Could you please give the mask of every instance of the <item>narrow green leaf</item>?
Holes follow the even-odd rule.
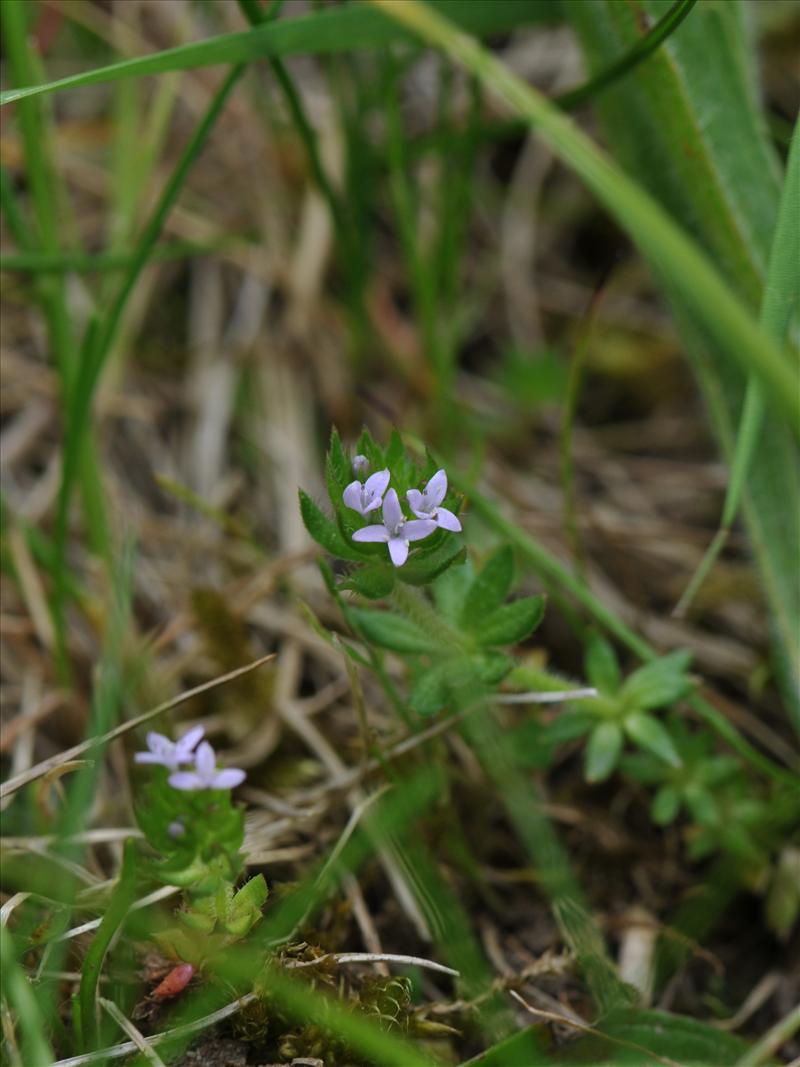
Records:
[[[51,1022],[44,1017],[35,991],[36,987],[30,980],[18,958],[17,950],[8,927],[5,922],[0,925],[0,953],[3,959],[4,979],[4,997],[18,1018],[21,1037],[19,1050],[24,1058],[18,1062],[50,1064],[55,1060],[47,1035]],[[30,944],[20,947],[21,954],[25,955],[29,952]]]
[[[433,583],[432,590],[437,609],[448,623],[457,624],[461,617],[466,596],[474,575],[471,565],[467,563],[451,567],[442,573]]]
[[[574,740],[589,732],[597,721],[595,716],[582,711],[572,709],[562,712],[542,729],[542,741],[547,744],[560,744]]]
[[[333,555],[348,560],[360,561],[364,558],[346,543],[335,523],[325,515],[304,491],[300,489],[299,494],[301,515],[307,530],[314,540]]]
[[[399,652],[410,653],[429,653],[432,649],[432,642],[430,636],[413,622],[395,613],[352,608],[350,614],[358,629],[367,640],[384,648]]]
[[[626,679],[620,692],[620,698],[630,707],[645,710],[669,705],[686,696],[691,688],[691,680],[685,675],[691,659],[691,652],[677,650],[639,668]]]
[[[658,1011],[636,1010],[616,1011],[598,1024],[599,1034],[588,1035],[543,1063],[562,1064],[590,1064],[594,1067],[658,1067],[666,1061],[684,1067],[735,1067],[747,1049],[747,1044],[741,1039],[699,1020]]]
[[[394,587],[395,577],[394,569],[391,564],[376,563],[367,565],[355,571],[341,584],[341,588],[352,590],[369,599],[381,599],[389,595]]]
[[[603,693],[609,695],[615,694],[621,685],[622,677],[618,661],[612,645],[599,634],[592,632],[587,639],[585,662],[587,677],[591,685]]]
[[[680,794],[673,786],[662,786],[654,796],[650,810],[651,817],[656,824],[664,826],[672,823],[677,816],[680,806]]]
[[[595,97],[645,60],[673,33],[688,15],[697,0],[676,0],[662,18],[642,37],[618,58],[599,71],[584,84],[560,94],[555,101],[563,110],[572,110]]]
[[[511,589],[514,573],[513,553],[509,545],[502,545],[486,562],[473,581],[466,598],[461,622],[467,627],[473,628],[483,621],[488,613],[501,606]]]
[[[520,1031],[499,1042],[462,1065],[462,1067],[539,1067],[556,1063],[553,1057],[544,1052],[545,1039],[538,1025]]]
[[[714,826],[718,821],[719,816],[718,808],[713,795],[709,790],[701,786],[686,788],[685,797],[687,806],[696,822],[701,825]]]
[[[616,767],[623,747],[624,737],[621,727],[616,722],[601,722],[591,732],[585,752],[584,770],[586,781],[592,783],[600,782],[606,779]]]
[[[88,1049],[96,1047],[98,1033],[96,996],[103,962],[114,937],[125,920],[135,897],[136,886],[141,869],[138,844],[130,838],[124,845],[123,858],[120,874],[99,927],[86,953],[82,964],[79,996],[83,1033],[83,1044]]]
[[[414,554],[407,563],[397,570],[396,576],[400,581],[410,585],[418,586],[425,585],[434,580],[448,568],[453,565],[463,561],[466,555],[466,549],[458,537],[450,535],[446,537],[438,547],[425,554]]]
[[[506,654],[498,652],[490,652],[484,654],[476,660],[469,659],[468,664],[470,669],[474,668],[480,681],[485,685],[492,687],[498,685],[514,666],[514,659]],[[463,678],[467,676],[468,670],[464,670],[459,681],[463,682]]]
[[[676,768],[682,766],[682,761],[669,734],[664,726],[657,720],[651,716],[640,712],[636,712],[627,716],[624,721],[624,729],[628,736],[639,746]]]
[[[409,708],[419,715],[428,716],[440,711],[447,701],[448,694],[445,664],[439,664],[426,669],[417,679],[411,691],[409,698]]]
[[[332,427],[328,453],[326,459],[326,483],[331,500],[337,502],[341,500],[342,491],[355,479],[351,463],[343,448],[337,429]]]
[[[223,35],[161,51],[148,56],[127,60],[39,85],[0,92],[0,106],[16,100],[58,91],[128,78],[223,64],[246,63],[260,58],[301,54],[329,54],[363,49],[384,48],[393,42],[413,40],[413,35],[359,2],[336,9],[329,9],[290,19],[266,23],[244,32]],[[440,10],[466,31],[480,35],[507,31],[532,19],[536,9],[517,0],[438,0]]]
[[[480,644],[488,646],[515,644],[528,637],[540,623],[544,615],[545,599],[542,595],[520,599],[512,603],[502,605],[487,616],[474,628],[475,637]]]

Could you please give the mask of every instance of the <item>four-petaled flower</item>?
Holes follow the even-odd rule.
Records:
[[[136,753],[134,759],[136,763],[159,764],[175,771],[181,765],[193,762],[195,756],[193,750],[204,734],[204,727],[196,726],[183,735],[178,741],[173,742],[163,735],[155,732],[148,732],[146,738],[149,751]]]
[[[169,784],[175,788],[189,791],[209,789],[231,789],[239,785],[247,777],[242,769],[230,768],[218,770],[216,766],[216,756],[212,747],[208,742],[202,742],[194,755],[194,771],[177,771],[169,776]]]
[[[419,519],[432,519],[438,527],[449,531],[460,532],[462,528],[459,520],[454,513],[440,506],[447,492],[447,477],[444,470],[440,469],[431,478],[422,492],[415,489],[409,490],[406,495],[410,508]]]
[[[352,464],[353,473],[360,478],[368,472],[369,468],[369,460],[364,454],[358,454],[353,457]]]
[[[383,525],[369,525],[353,533],[353,540],[359,542],[383,542],[388,544],[389,553],[393,564],[398,567],[404,565],[409,553],[409,543],[429,536],[436,528],[436,523],[429,519],[407,520],[402,512],[397,494],[394,489],[390,489],[386,494],[383,504]]]
[[[354,481],[347,486],[343,493],[343,499],[346,506],[358,512],[363,516],[381,506],[383,497],[390,479],[390,471],[385,469],[370,476],[363,485],[359,480]]]

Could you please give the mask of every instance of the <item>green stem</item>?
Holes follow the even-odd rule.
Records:
[[[759,1067],[771,1059],[800,1029],[800,1005],[799,1005],[776,1024],[737,1061],[736,1067]]]
[[[554,98],[553,103],[565,111],[573,110],[600,93],[633,69],[650,56],[678,27],[688,15],[695,4],[697,0],[677,0],[657,24],[619,58],[585,83]]]

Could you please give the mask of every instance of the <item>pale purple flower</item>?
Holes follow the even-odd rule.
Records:
[[[364,454],[358,454],[353,457],[352,464],[353,473],[359,478],[363,477],[369,469],[369,460]]]
[[[343,493],[343,499],[346,506],[358,512],[363,516],[381,506],[383,497],[390,479],[390,471],[386,469],[372,474],[363,485],[359,480],[355,480],[347,486]]]
[[[204,727],[196,726],[188,731],[176,742],[172,742],[165,736],[155,732],[148,732],[146,738],[149,751],[136,753],[134,757],[135,762],[143,764],[160,764],[171,770],[176,770],[181,765],[193,762],[194,758],[193,750],[204,734]]]
[[[383,504],[383,525],[369,525],[357,531],[352,535],[355,542],[387,542],[392,563],[398,567],[404,565],[409,553],[409,543],[427,537],[436,530],[436,523],[430,519],[416,520],[407,520],[403,514],[396,491],[391,488],[386,494]]]
[[[212,747],[208,742],[202,742],[194,754],[194,771],[177,771],[169,776],[169,784],[175,788],[189,791],[209,789],[231,789],[239,785],[246,777],[245,771],[235,768],[217,769],[216,756]]]
[[[440,506],[447,492],[447,477],[444,470],[440,469],[431,478],[422,492],[416,489],[408,490],[407,495],[408,503],[415,515],[421,519],[432,519],[439,528],[454,532],[460,532],[462,528],[460,521],[454,513]]]

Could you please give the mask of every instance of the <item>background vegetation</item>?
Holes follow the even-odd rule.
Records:
[[[2,677],[2,1062],[30,1067],[105,1062],[224,1064],[743,1064],[798,1062],[800,882],[800,535],[798,250],[800,246],[800,15],[790,0],[357,0],[341,4],[246,0],[3,0]],[[248,780],[237,792],[248,881],[239,878],[239,816],[193,815],[224,848],[244,897],[215,896],[206,953],[181,989],[172,967],[192,953],[168,935],[177,898],[202,926],[212,913],[175,866],[159,888],[149,849],[169,815],[168,786],[131,762],[148,725],[173,737],[196,723]],[[357,450],[406,488],[445,468],[464,532],[416,549],[404,572],[354,548],[341,494]]]

